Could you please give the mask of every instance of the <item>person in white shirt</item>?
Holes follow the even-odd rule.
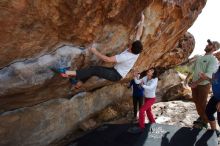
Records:
[[[154,68],[152,68],[146,71],[146,76],[141,79],[135,78],[135,83],[137,84],[141,84],[141,85],[144,89],[144,94],[145,100],[144,98],[144,103],[141,108],[139,112],[139,128],[133,129],[135,133],[135,131],[142,132],[145,127],[145,112],[147,113],[147,117],[148,117],[150,123],[155,123],[155,121],[154,117],[152,113],[152,109],[151,108],[154,103],[155,103],[156,99],[156,90],[158,82],[158,80],[157,75],[158,77],[157,70]]]
[[[142,15],[141,20],[138,24],[138,27],[136,35],[135,40],[130,47],[123,52],[117,55],[109,57],[100,53],[97,49],[93,47],[89,48],[89,52],[90,51],[103,61],[117,64],[113,67],[109,68],[110,67],[96,66],[92,66],[88,68],[73,71],[65,70],[61,72],[60,73],[62,77],[71,77],[69,78],[74,79],[78,80],[74,83],[76,88],[79,88],[82,84],[82,83],[87,81],[91,76],[96,76],[112,81],[118,81],[125,77],[127,74],[131,69],[135,63],[140,53],[142,52],[143,46],[140,40],[143,30],[144,20],[144,16],[142,12]]]

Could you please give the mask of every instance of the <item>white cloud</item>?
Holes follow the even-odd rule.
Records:
[[[207,43],[207,39],[210,39],[214,41],[219,41],[220,43],[220,16],[219,18],[220,10],[220,0],[207,0],[206,6],[204,8],[193,25],[188,31],[194,35],[196,41],[196,45],[194,50],[191,56],[193,56],[197,54],[204,54],[204,49]]]

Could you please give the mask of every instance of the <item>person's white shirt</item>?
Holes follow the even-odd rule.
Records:
[[[138,84],[142,84],[142,86],[144,89],[144,96],[147,98],[155,98],[156,96],[156,90],[158,82],[158,78],[154,78],[149,80],[148,81],[147,76],[143,77],[142,79],[134,78],[135,83]]]
[[[116,56],[116,62],[117,62],[115,66],[114,67],[117,71],[122,77],[123,79],[131,69],[135,63],[139,55],[140,54],[134,54],[128,51],[128,49],[127,49],[121,53],[117,55]]]

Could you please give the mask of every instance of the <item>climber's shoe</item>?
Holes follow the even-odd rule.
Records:
[[[200,122],[202,123],[194,123],[193,128],[206,129],[208,128],[208,124],[206,123]]]
[[[82,82],[77,80],[78,79],[72,79],[70,82],[72,83],[72,87],[71,90],[80,89],[83,84]]]
[[[202,117],[198,117],[193,123],[194,124],[202,123],[203,122],[201,118]]]
[[[66,71],[70,69],[70,67],[64,67],[62,68],[49,68],[54,72],[60,74],[61,76],[65,78],[69,77],[66,73]]]

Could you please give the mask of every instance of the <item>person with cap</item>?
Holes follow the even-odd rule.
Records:
[[[200,77],[200,74],[203,73],[207,75],[207,76],[211,78],[213,73],[215,73],[217,71],[218,67],[218,62],[217,58],[213,55],[214,52],[220,48],[220,46],[219,42],[215,41],[207,40],[208,43],[204,49],[206,53],[202,56],[198,56],[195,60],[190,67],[190,72],[187,76],[186,81],[185,79],[185,84],[188,84],[190,76],[192,75],[192,82],[188,85],[191,87],[192,93],[192,98],[195,104],[197,112],[199,116],[199,118],[195,121],[193,122],[194,126],[194,127],[203,128],[203,127],[207,128],[208,119],[205,112],[207,102],[208,94],[210,90],[210,83],[209,81],[205,79]]]
[[[115,63],[114,67],[94,66],[78,70],[72,70],[74,71],[68,70],[62,70],[59,72],[61,75],[63,77],[72,79],[72,84],[75,85],[75,88],[80,88],[81,85],[88,80],[91,76],[95,76],[106,79],[110,81],[118,81],[125,77],[127,74],[131,69],[135,63],[138,58],[139,54],[142,52],[143,48],[142,41],[141,43],[140,39],[142,35],[144,24],[144,20],[145,18],[143,13],[142,12],[141,21],[138,23],[137,28],[137,32],[135,37],[135,41],[126,50],[119,54],[111,56],[107,56],[101,53],[93,46],[88,50],[91,52],[100,59],[104,61],[104,62]]]

